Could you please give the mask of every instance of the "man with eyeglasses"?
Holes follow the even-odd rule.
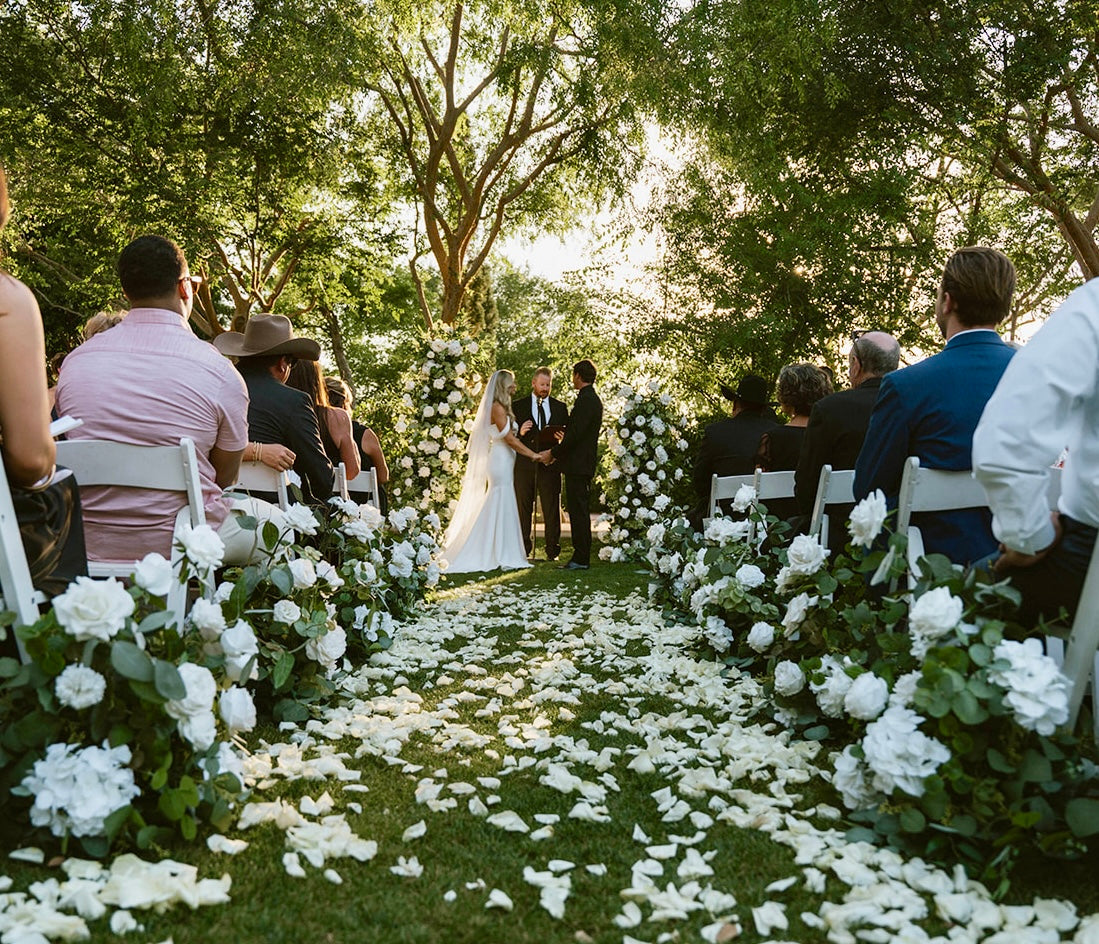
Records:
[[[836,470],[853,470],[862,445],[883,377],[899,368],[900,346],[894,337],[884,332],[859,330],[852,333],[852,344],[848,359],[849,389],[825,396],[813,406],[806,431],[795,477],[795,496],[800,514],[811,515],[821,469],[826,463]],[[835,550],[841,550],[848,537],[844,528],[835,528],[829,533]],[[845,520],[852,506],[834,508],[835,520]]]
[[[948,471],[969,471],[974,431],[984,409],[1015,351],[999,337],[996,327],[1010,312],[1016,277],[1012,263],[1004,254],[986,247],[967,247],[953,254],[945,266],[935,304],[936,323],[948,343],[939,354],[884,376],[855,468],[854,498],[860,500],[878,488],[895,507],[906,457],[917,456],[924,467]],[[960,565],[983,560],[998,548],[991,529],[991,515],[987,509],[965,509],[957,511],[913,515],[912,523],[921,529],[927,553],[941,553]]]
[[[257,550],[256,532],[238,527],[239,516],[269,517],[262,503],[225,498],[223,491],[235,482],[248,436],[248,394],[240,376],[212,345],[195,336],[188,324],[200,278],[191,274],[182,250],[169,239],[145,234],[124,247],[117,264],[121,287],[132,308],[118,326],[91,337],[65,358],[56,392],[59,412],[82,419],[84,425],[68,433],[70,439],[92,439],[139,445],[177,446],[183,436],[194,441],[207,523],[217,531],[226,545],[225,563],[245,563]],[[100,561],[134,561],[153,551],[169,557],[176,515],[187,499],[178,492],[110,487],[81,489],[88,557]]]

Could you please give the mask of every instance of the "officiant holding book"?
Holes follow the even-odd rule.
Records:
[[[541,508],[545,527],[545,549],[548,561],[556,559],[560,551],[561,517],[561,473],[557,467],[544,465],[517,454],[514,472],[514,485],[524,543],[528,558],[534,553],[533,524],[536,495]],[[557,442],[556,436],[563,431],[568,422],[568,411],[564,402],[549,395],[553,380],[551,368],[538,367],[533,376],[530,396],[515,399],[512,404],[521,441],[536,453],[552,448]]]

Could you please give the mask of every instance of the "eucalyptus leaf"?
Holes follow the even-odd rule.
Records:
[[[140,682],[152,682],[154,678],[154,669],[152,660],[147,653],[134,644],[124,640],[116,640],[111,647],[111,664],[123,677]]]
[[[279,656],[272,673],[272,686],[277,691],[284,687],[289,679],[294,666],[294,657],[292,653],[283,651]]]
[[[178,701],[187,697],[187,691],[177,667],[169,662],[157,659],[154,664],[155,688],[165,699]]]
[[[289,594],[293,587],[293,577],[289,569],[284,566],[280,566],[272,569],[269,574],[271,582],[282,594]]]
[[[1086,797],[1078,797],[1073,799],[1067,804],[1065,813],[1067,824],[1075,836],[1082,838],[1094,835],[1099,833],[1099,800]]]

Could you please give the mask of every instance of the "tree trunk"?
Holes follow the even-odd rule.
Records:
[[[353,398],[356,394],[352,378],[350,366],[347,355],[338,318],[327,302],[322,302],[319,308],[325,319],[333,353],[340,376],[348,385],[351,389]]]
[[[1058,225],[1066,241],[1070,247],[1086,281],[1099,276],[1099,249],[1093,232],[1070,211],[1066,211],[1057,219]]]

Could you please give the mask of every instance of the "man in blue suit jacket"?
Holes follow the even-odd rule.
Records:
[[[886,375],[882,383],[855,469],[854,494],[858,501],[877,488],[884,492],[891,507],[895,507],[906,457],[917,456],[924,467],[950,471],[970,470],[973,432],[1015,349],[1001,341],[995,327],[1009,314],[1015,283],[1014,265],[1001,253],[984,247],[968,247],[957,252],[948,260],[936,298],[936,321],[947,343],[943,351],[919,363]],[[999,546],[991,531],[991,514],[985,508],[913,516],[912,524],[920,527],[927,552],[944,554],[957,563],[971,563],[992,554]]]

